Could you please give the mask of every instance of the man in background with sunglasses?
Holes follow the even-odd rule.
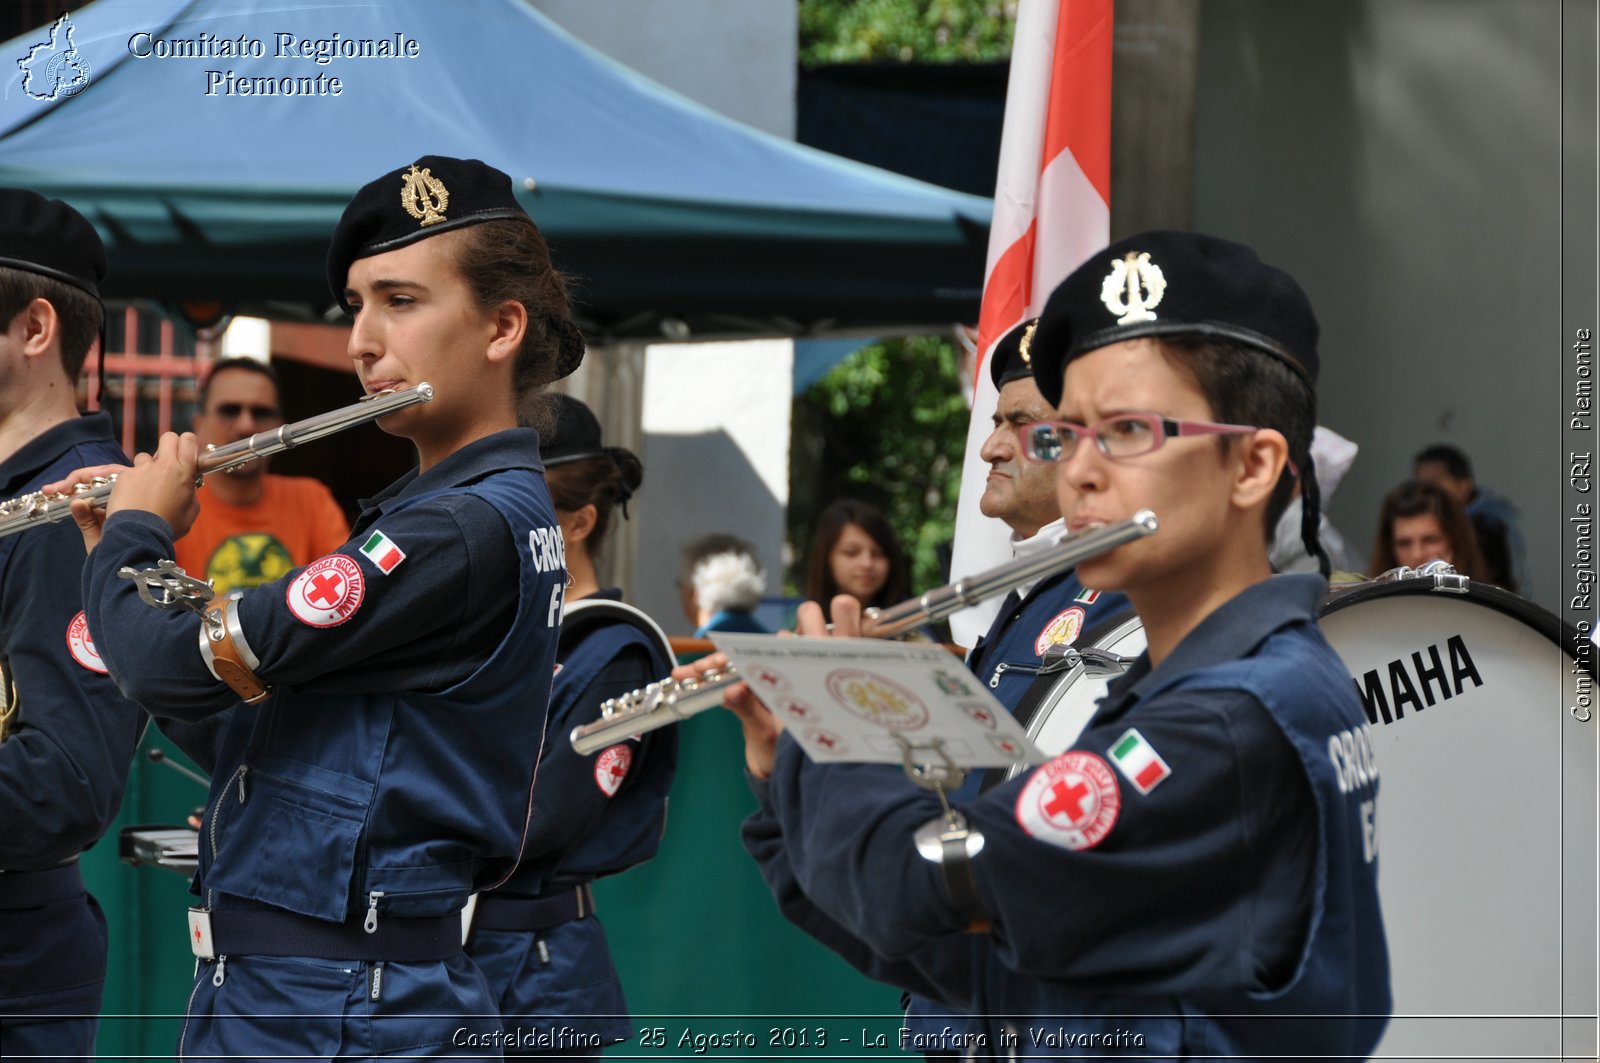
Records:
[[[1049,298],[1032,345],[1034,378],[1057,419],[1018,429],[1029,457],[1055,466],[1058,504],[1070,532],[1121,521],[1148,507],[1159,517],[1160,531],[1078,564],[1084,586],[1125,592],[1143,621],[1149,647],[1111,687],[1071,749],[959,807],[984,845],[950,846],[925,859],[912,838],[943,817],[938,799],[885,765],[811,763],[743,686],[725,698],[745,728],[747,766],[762,807],[745,825],[745,839],[787,917],[868,973],[986,1017],[977,1055],[1125,1055],[1166,1058],[1368,1058],[1392,1011],[1387,947],[1377,890],[1377,775],[1364,714],[1346,669],[1315,623],[1326,581],[1318,574],[1272,576],[1266,543],[1301,474],[1308,550],[1315,556],[1318,502],[1309,450],[1315,418],[1318,325],[1300,285],[1241,245],[1192,233],[1150,232],[1123,240],[1089,258]],[[857,634],[859,609],[833,602],[833,635]],[[800,634],[824,636],[820,607],[801,607]]]
[[[261,458],[207,478],[197,493],[201,511],[189,533],[175,543],[176,563],[195,579],[211,579],[217,594],[267,583],[332,552],[350,536],[346,517],[326,486],[314,478],[273,475],[266,470],[270,458]],[[284,424],[276,375],[266,363],[250,357],[229,357],[216,362],[201,383],[193,429],[200,448],[221,447]]]

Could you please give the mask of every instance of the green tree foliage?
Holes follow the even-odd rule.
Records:
[[[799,0],[799,54],[802,65],[880,61],[981,62],[1005,60],[1009,56],[1018,0]]]
[[[885,510],[910,560],[913,590],[921,591],[945,582],[944,553],[951,540],[969,414],[957,350],[947,337],[922,335],[884,340],[854,353],[794,400],[788,520],[793,562],[788,576],[791,594],[804,587],[804,569],[817,517],[830,502],[847,497],[869,502]]]

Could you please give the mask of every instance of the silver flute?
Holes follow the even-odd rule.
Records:
[[[1157,531],[1157,518],[1150,510],[1141,510],[1129,519],[1064,536],[1054,547],[1033,557],[1015,559],[883,610],[870,609],[863,615],[863,636],[889,638],[921,625],[943,619],[961,609],[1025,584],[1061,573],[1090,558]],[[574,728],[569,738],[575,751],[585,756],[633,736],[658,729],[719,705],[726,688],[741,680],[736,668],[711,669],[696,678],[661,681],[602,703],[600,720]]]
[[[198,456],[198,470],[202,476],[232,468],[356,426],[434,398],[434,388],[425,381],[410,389],[381,391],[364,397],[352,405],[281,426],[220,447],[210,446]],[[70,502],[84,498],[98,507],[105,507],[117,477],[113,474],[76,485],[71,493],[48,494],[35,492],[0,503],[0,538],[64,519],[70,514]]]

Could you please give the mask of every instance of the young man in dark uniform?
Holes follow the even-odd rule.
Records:
[[[1237,244],[1189,233],[1153,232],[1126,239],[1093,256],[1051,295],[1033,344],[1034,376],[1063,421],[1024,430],[1033,457],[1056,461],[1060,507],[1072,531],[1155,510],[1161,530],[1078,566],[1085,586],[1124,590],[1143,619],[1150,649],[1113,686],[1071,749],[962,808],[986,844],[969,860],[943,867],[921,858],[911,838],[941,812],[934,798],[883,766],[811,764],[746,691],[734,687],[728,700],[746,727],[747,761],[762,803],[745,834],[786,914],[867,972],[987,1016],[980,1054],[1070,1055],[1088,1048],[1179,1058],[1366,1058],[1377,1044],[1391,1007],[1386,945],[1377,894],[1376,769],[1366,751],[1364,716],[1344,667],[1315,624],[1325,582],[1316,575],[1270,576],[1266,537],[1292,488],[1292,467],[1311,477],[1307,454],[1315,419],[1316,321],[1299,285]],[[855,632],[857,612],[835,602],[835,632]],[[820,608],[806,605],[803,632],[822,634]],[[1315,529],[1315,492],[1306,491],[1307,527]]]
[[[1032,375],[1031,352],[1038,321],[1031,318],[1004,335],[990,354],[989,369],[998,393],[993,430],[979,452],[991,467],[979,506],[984,516],[1003,521],[1010,528],[1013,556],[1021,558],[1050,550],[1066,530],[1056,499],[1054,467],[1025,459],[1020,432],[1025,425],[1053,418],[1054,408],[1044,400]],[[1046,654],[1076,644],[1082,635],[1132,609],[1121,593],[1087,590],[1071,570],[1018,588],[1007,595],[989,630],[968,653],[967,666],[986,684],[999,702],[1014,713],[1029,695],[1046,664]],[[982,1027],[980,1020],[945,1007],[918,994],[908,996],[905,1026],[909,1042],[928,1055],[960,1054]],[[976,799],[987,776],[975,771],[954,794],[957,801]],[[987,778],[998,782],[999,772]]]
[[[85,622],[79,591],[84,549],[76,530],[58,522],[0,538],[0,806],[0,1056],[92,1057],[106,967],[107,931],[99,906],[85,890],[77,861],[115,819],[145,716],[118,693],[99,658]],[[124,461],[107,414],[78,415],[73,385],[103,325],[98,288],[108,270],[105,252],[93,227],[70,206],[21,189],[0,189],[0,500],[16,499],[80,466]]]
[[[190,937],[200,961],[179,1051],[184,1058],[413,1054],[499,1056],[500,1026],[484,977],[462,950],[462,910],[472,893],[502,883],[514,869],[527,829],[538,747],[545,721],[566,572],[557,521],[542,475],[536,431],[517,427],[518,403],[537,403],[537,389],[575,368],[583,353],[562,280],[505,175],[479,162],[429,156],[361,188],[334,233],[327,270],[333,292],[355,318],[348,348],[366,392],[434,385],[434,401],[386,415],[379,426],[416,443],[420,465],[365,505],[350,542],[320,560],[219,604],[215,627],[185,610],[154,611],[117,572],[156,566],[193,517],[196,449],[193,436],[164,436],[157,451],[123,472],[100,521],[81,502],[73,508],[92,550],[84,581],[91,625],[117,685],[155,712],[190,720],[225,712],[259,686],[267,697],[230,714],[205,817]]]

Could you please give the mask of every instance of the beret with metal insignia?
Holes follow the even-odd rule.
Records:
[[[0,187],[0,265],[43,275],[75,286],[98,298],[98,287],[108,272],[107,256],[96,230],[77,210],[62,201],[49,199],[31,190]]]
[[[596,416],[589,407],[580,400],[559,392],[551,392],[546,396],[552,404],[555,415],[555,426],[541,442],[540,450],[541,458],[546,467],[589,458],[604,456],[607,450],[602,444],[601,426]]]
[[[355,260],[391,251],[434,235],[491,220],[512,218],[534,223],[515,198],[509,175],[480,161],[429,155],[372,181],[358,191],[345,210],[333,235],[327,262],[327,280],[335,297],[348,312],[343,296],[350,264]]]
[[[626,448],[602,445],[601,427],[593,411],[580,400],[559,392],[551,392],[546,397],[553,405],[555,424],[549,433],[541,438],[540,453],[543,464],[548,469],[582,460],[608,458],[616,471],[614,475],[602,476],[602,482],[608,484],[609,501],[622,507],[623,516],[627,518],[627,503],[642,483],[643,469],[636,455]]]
[[[989,357],[989,366],[991,378],[997,390],[1016,380],[1031,377],[1031,349],[1038,318],[1033,318],[1022,322],[1004,335],[995,345]]]
[[[1265,263],[1247,246],[1215,237],[1183,231],[1150,231],[1120,240],[1087,259],[1050,294],[1031,345],[1033,370],[1043,397],[1054,406],[1061,402],[1064,369],[1074,358],[1120,341],[1147,336],[1231,340],[1275,356],[1296,372],[1314,390],[1319,369],[1318,324],[1305,291],[1287,273]]]

